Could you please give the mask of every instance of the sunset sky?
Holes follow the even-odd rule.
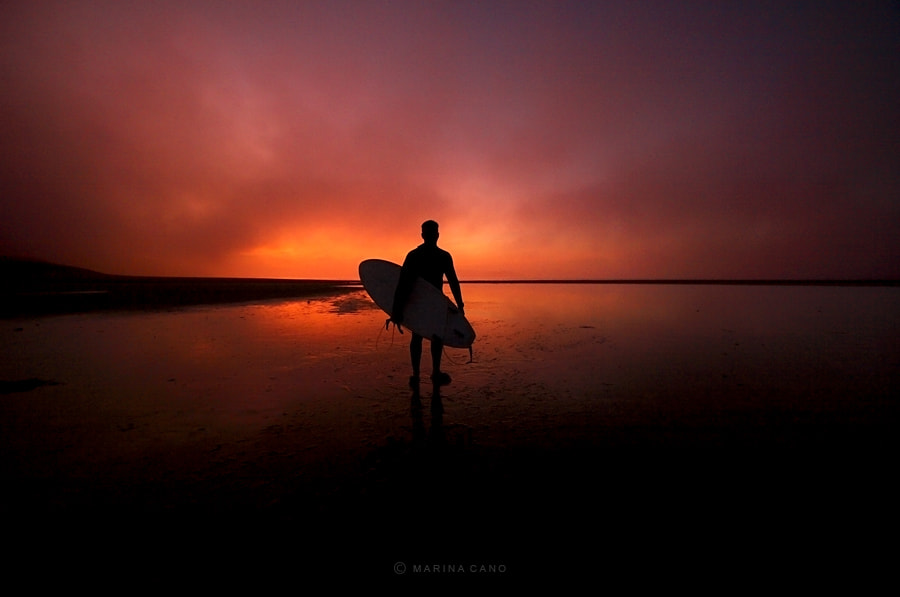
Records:
[[[530,1],[97,1],[7,0],[0,4],[0,254],[50,260],[111,273],[350,279],[363,258],[399,260],[418,243],[421,221],[434,218],[463,278],[900,278],[900,2]]]

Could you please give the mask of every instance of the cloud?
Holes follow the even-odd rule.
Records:
[[[0,249],[115,271],[180,274],[352,275],[367,250],[399,255],[417,240],[419,222],[434,217],[442,221],[445,242],[468,261],[472,275],[659,276],[900,276],[896,246],[898,181],[898,19],[895,7],[748,3],[733,6],[656,3],[406,3],[5,2],[0,70],[8,90],[0,107],[2,140]]]

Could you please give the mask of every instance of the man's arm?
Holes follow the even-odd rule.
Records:
[[[452,294],[453,294],[456,304],[460,311],[464,311],[464,305],[461,292],[460,284],[453,264],[452,257],[448,257],[448,267],[445,273]]]

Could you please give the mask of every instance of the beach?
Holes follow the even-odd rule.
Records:
[[[409,386],[408,334],[385,326],[385,317],[358,286],[308,285],[302,296],[175,304],[93,309],[61,314],[19,314],[2,320],[2,506],[22,553],[54,553],[70,564],[89,558],[163,579],[178,570],[198,576],[197,558],[202,554],[220,581],[238,575],[269,581],[279,578],[378,578],[390,583],[465,579],[499,584],[544,577],[563,584],[578,578],[627,576],[705,583],[722,574],[753,581],[786,570],[798,575],[864,562],[871,578],[887,562],[873,541],[891,528],[896,491],[892,482],[900,359],[897,287],[739,286],[710,285],[464,284],[468,316],[479,335],[472,351],[445,349],[444,364],[454,381],[446,387]],[[87,536],[98,539],[87,553],[80,547]]]

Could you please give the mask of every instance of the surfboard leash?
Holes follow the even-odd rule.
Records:
[[[387,318],[385,324],[385,329],[389,329],[391,322],[392,324],[392,320],[389,316],[388,320]],[[396,329],[402,334],[404,333],[401,325],[397,323],[394,323]]]
[[[445,330],[447,329],[449,322],[451,311],[452,310],[448,309],[445,315]],[[471,343],[468,347],[470,358],[467,364],[474,362],[473,351]],[[443,346],[443,352],[444,356],[452,363],[456,364],[446,351],[446,346]]]
[[[447,351],[447,347],[445,345],[443,348],[443,354],[446,359],[454,365],[458,364],[450,355]],[[471,345],[468,348],[470,359],[464,364],[469,364],[474,362],[473,349]]]

